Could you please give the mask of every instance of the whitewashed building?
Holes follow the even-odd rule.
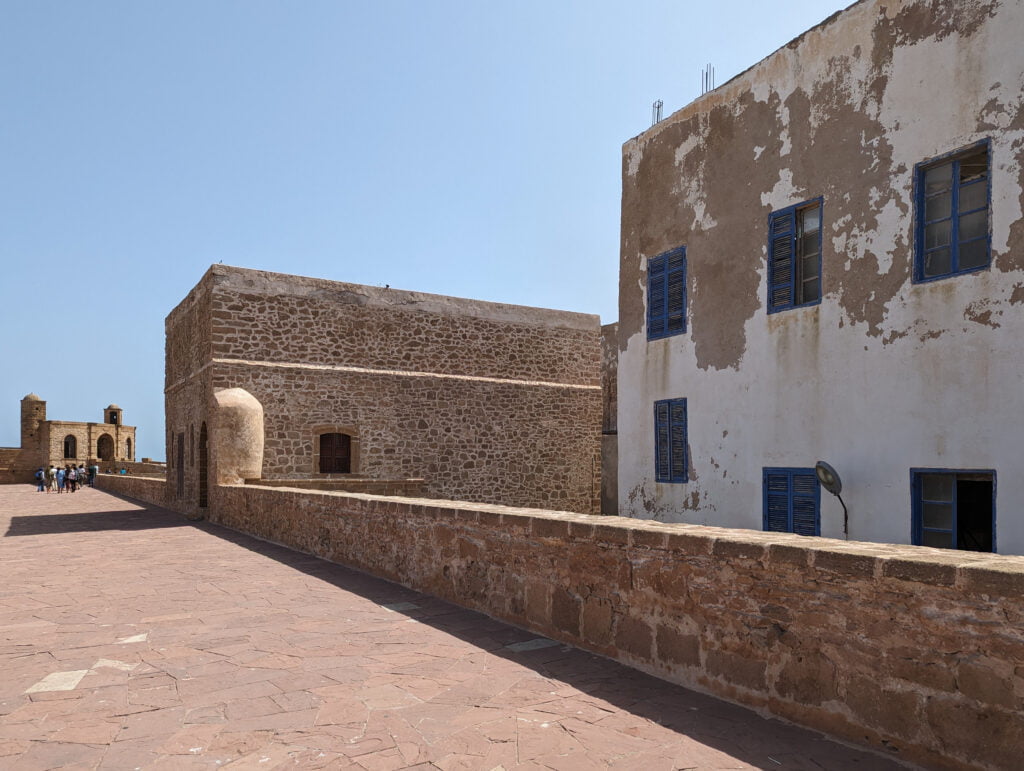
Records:
[[[753,529],[776,529],[873,541],[1024,554],[1024,47],[1024,4],[1017,0],[863,0],[828,19],[730,81],[624,144],[618,378],[619,511],[622,515]],[[816,461],[827,461],[842,478],[842,505],[814,477]]]

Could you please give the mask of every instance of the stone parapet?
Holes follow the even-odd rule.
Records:
[[[121,495],[163,507],[171,508],[168,498],[165,479],[161,477],[144,477],[140,476],[100,473],[95,480],[96,487],[115,494]]]
[[[387,578],[620,661],[643,671],[860,743],[884,749],[902,759],[939,768],[1012,768],[1024,743],[1024,558],[731,530],[484,505],[248,486],[215,487],[210,520]]]

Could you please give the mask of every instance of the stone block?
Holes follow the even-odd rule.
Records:
[[[653,633],[650,625],[644,620],[628,615],[621,615],[617,620],[615,627],[615,647],[635,658],[650,660],[652,656]]]
[[[552,592],[551,599],[552,603],[551,618],[552,625],[558,630],[573,637],[580,637],[581,609],[582,604],[579,598],[562,588],[555,588]]]
[[[766,662],[755,660],[720,649],[707,650],[705,658],[705,668],[709,675],[721,678],[727,682],[747,689],[764,692],[766,688]]]
[[[699,637],[694,634],[684,634],[676,627],[661,623],[657,625],[656,643],[657,659],[670,665],[678,665],[690,667],[700,667],[700,644]]]

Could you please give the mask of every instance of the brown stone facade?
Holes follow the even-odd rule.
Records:
[[[39,466],[90,465],[94,463],[123,465],[135,460],[135,427],[123,425],[123,411],[114,403],[103,409],[103,422],[78,422],[46,420],[46,402],[34,394],[30,394],[21,401],[21,442],[19,448],[0,448],[0,483],[32,482],[35,471]]]
[[[218,486],[210,520],[401,583],[620,661],[656,675],[933,768],[1016,769],[1020,747],[1024,745],[1024,558],[809,538],[799,536],[447,502],[244,486]],[[164,487],[148,480],[101,476],[101,487],[163,504]]]
[[[600,327],[596,316],[491,303],[235,268],[216,264],[167,319],[166,413],[170,488],[184,508],[199,508],[203,426],[207,431],[206,469],[214,467],[213,395],[223,389],[240,388],[252,395],[263,408],[264,436],[261,477],[266,480],[343,478],[349,475],[378,480],[422,479],[427,496],[596,513],[600,504],[601,368]],[[343,433],[351,444],[350,468],[344,473],[320,473],[319,436],[325,433]]]

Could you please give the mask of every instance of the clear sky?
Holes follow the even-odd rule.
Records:
[[[700,95],[702,67],[712,62],[718,86],[848,4],[850,0],[715,0],[506,0],[329,0],[122,0],[0,0],[0,447],[19,443],[19,399],[33,391],[47,400],[50,419],[100,421],[104,406],[116,401],[137,432],[137,455],[163,460],[163,320],[213,262],[404,289],[599,314],[604,324],[617,317],[621,144],[650,126],[652,101],[663,99],[665,117]]]

